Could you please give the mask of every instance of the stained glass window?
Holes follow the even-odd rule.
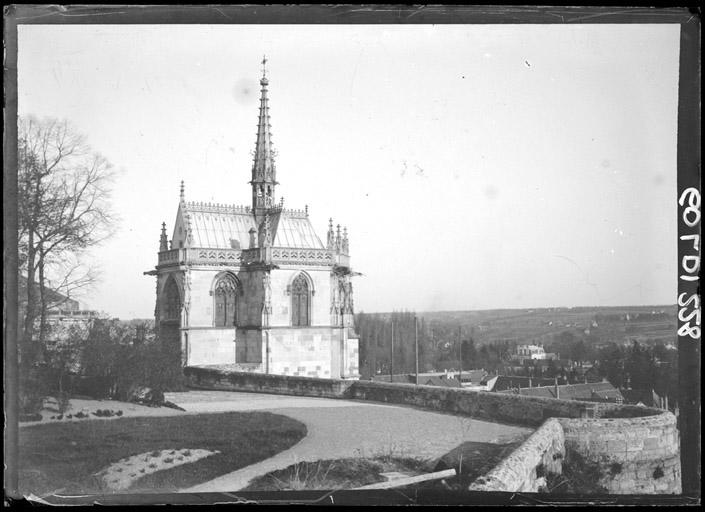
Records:
[[[291,287],[292,293],[292,326],[306,326],[310,325],[310,317],[309,313],[310,309],[310,293],[308,281],[303,274],[299,274],[294,280]]]
[[[215,304],[215,326],[220,327],[236,326],[237,298],[237,282],[234,276],[228,273],[219,278],[214,288]]]
[[[181,306],[179,292],[177,285],[173,278],[170,278],[167,282],[164,291],[164,295],[163,320],[178,320],[180,315]]]

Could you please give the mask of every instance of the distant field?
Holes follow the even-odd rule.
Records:
[[[578,308],[545,308],[475,311],[425,312],[419,314],[426,322],[446,324],[461,325],[464,333],[472,332],[477,343],[498,341],[551,343],[557,335],[567,331],[573,333],[576,337],[595,342],[627,342],[633,338],[641,342],[649,340],[676,343],[677,309],[676,305],[659,305],[657,306],[646,306],[595,308],[582,307]]]
[[[598,307],[507,309],[468,311],[419,312],[418,316],[428,324],[451,329],[454,334],[460,325],[464,336],[472,335],[477,344],[498,342],[523,343],[539,343],[550,344],[565,331],[591,344],[611,342],[628,343],[634,339],[642,343],[656,342],[676,344],[677,314],[677,305],[656,305],[651,306]],[[390,313],[374,313],[369,316],[389,319]]]

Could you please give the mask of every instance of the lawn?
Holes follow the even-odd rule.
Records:
[[[288,417],[266,412],[231,412],[227,413],[158,417],[139,417],[27,426],[20,429],[20,487],[24,495],[31,493],[40,496],[50,494],[99,494],[109,492],[96,473],[123,458],[159,450],[206,450],[221,452],[191,463],[157,472],[138,479],[126,492],[171,492],[205,482],[222,475],[270,457],[294,445],[307,434],[305,424]]]

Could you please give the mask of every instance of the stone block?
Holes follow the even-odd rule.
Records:
[[[655,492],[655,488],[653,484],[639,481],[635,483],[633,487],[633,493],[638,494],[650,494]]]
[[[630,451],[642,451],[644,447],[644,442],[643,440],[638,438],[632,437],[627,440],[627,450]]]
[[[640,480],[644,480],[653,479],[653,472],[654,470],[650,468],[641,468],[636,471],[636,475],[639,481]]]
[[[658,448],[659,448],[659,439],[650,437],[651,438],[648,438],[644,439],[643,448],[645,450],[654,450]]]

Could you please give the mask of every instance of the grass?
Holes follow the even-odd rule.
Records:
[[[413,475],[455,468],[458,476],[441,480],[426,481],[399,488],[400,489],[451,490],[466,490],[470,483],[478,477],[486,473],[521,444],[521,440],[512,443],[500,444],[473,442],[465,442],[443,456],[433,465],[427,460],[403,456],[393,448],[384,453],[368,458],[351,458],[310,462],[300,462],[254,479],[243,491],[316,490],[351,489],[384,481],[381,473],[396,471]]]
[[[92,475],[120,459],[143,453],[158,453],[162,450],[204,449],[222,452],[191,463],[157,472],[139,479],[127,492],[171,492],[201,483],[267,458],[294,445],[306,435],[306,426],[300,422],[285,416],[264,412],[228,413],[159,417],[121,418],[117,420],[42,424],[20,428],[19,478],[22,495],[32,493],[39,496],[56,493],[71,493],[98,494],[107,492],[100,480]]]
[[[413,488],[428,490],[446,490],[461,491],[466,490],[473,481],[493,469],[498,463],[509,455],[522,443],[521,439],[511,443],[501,444],[488,443],[468,441],[461,444],[440,458],[432,471],[440,471],[454,468],[457,476],[443,480],[434,480],[415,484]]]
[[[587,460],[578,453],[572,450],[568,450],[562,465],[562,474],[547,473],[546,478],[547,486],[545,492],[557,494],[576,494],[580,495],[599,494],[607,494],[608,490],[604,487],[598,484],[604,475],[597,462]],[[621,470],[621,465],[617,464],[610,468],[611,473],[616,473]]]
[[[332,460],[321,460],[313,462],[299,462],[286,468],[269,473],[253,480],[243,491],[313,490],[351,489],[386,480],[379,474],[394,471],[404,472],[415,474],[426,472],[426,461],[412,458],[400,457],[379,456],[371,459],[361,458],[351,458]]]

